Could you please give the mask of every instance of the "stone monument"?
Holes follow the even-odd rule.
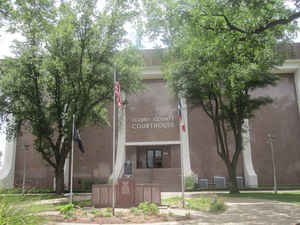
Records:
[[[132,178],[121,178],[118,180],[117,199],[117,206],[120,207],[130,207],[134,205],[135,201],[136,184],[134,179]]]

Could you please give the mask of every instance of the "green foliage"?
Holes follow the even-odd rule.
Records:
[[[49,188],[38,188],[32,187],[34,188],[27,189],[26,192],[27,193],[37,194],[44,193],[53,193],[54,191],[53,189]]]
[[[97,210],[96,209],[92,209],[90,212],[91,214],[96,215],[97,214]]]
[[[159,212],[158,206],[156,204],[148,202],[143,202],[138,205],[138,209],[143,211],[144,215],[157,215]]]
[[[100,211],[96,211],[98,212],[94,215],[96,216],[103,217],[104,216],[104,212]]]
[[[174,213],[170,212],[169,211],[168,216],[173,217],[174,215]]]
[[[193,190],[195,189],[195,185],[194,178],[193,176],[185,176],[185,190]]]
[[[138,210],[138,208],[136,207],[131,207],[130,210],[131,215],[132,214],[136,214]]]
[[[231,192],[237,192],[238,188],[235,181],[237,164],[242,148],[242,142],[243,122],[247,119],[252,118],[257,110],[272,101],[271,97],[253,95],[254,90],[276,84],[279,77],[271,73],[273,66],[282,64],[283,58],[278,55],[278,42],[292,38],[297,28],[296,24],[293,20],[300,17],[298,4],[295,10],[287,8],[284,0],[279,0],[270,2],[262,1],[247,1],[205,0],[199,1],[195,0],[181,1],[170,0],[162,2],[154,1],[144,1],[148,17],[148,27],[152,36],[160,38],[168,47],[165,62],[165,76],[169,84],[177,95],[185,98],[194,106],[200,106],[211,120],[215,132],[217,153],[226,165],[231,184]]]
[[[2,197],[0,199],[0,225],[35,225],[40,224],[42,223],[42,219],[33,215],[31,215],[23,209],[19,208],[14,204],[15,205],[10,204],[7,200]]]
[[[108,212],[104,212],[103,215],[103,217],[112,217],[112,214]]]
[[[76,191],[79,192],[91,192],[92,188],[92,185],[95,184],[107,184],[108,180],[105,178],[98,178],[100,179],[92,178],[93,179],[86,178],[82,178],[84,179],[79,179],[78,183],[79,185],[77,189],[76,187]]]
[[[213,198],[210,196],[209,196],[204,195],[197,198],[187,199],[185,199],[185,208],[194,210],[205,211],[209,211],[211,203]],[[163,199],[163,204],[165,204],[172,207],[176,207],[181,208],[182,206],[182,198],[180,197],[173,197],[171,198]]]
[[[113,181],[112,177],[109,177],[107,183],[108,184],[112,184],[113,182]]]
[[[222,212],[226,210],[226,206],[223,200],[217,200],[213,203],[211,203],[209,210],[211,212]]]
[[[126,93],[136,92],[140,88],[142,59],[141,55],[124,38],[126,34],[124,24],[135,16],[135,10],[126,0],[117,3],[113,0],[105,1],[104,9],[100,12],[94,0],[65,1],[61,4],[56,4],[51,0],[42,1],[16,1],[14,6],[15,10],[11,23],[11,27],[23,35],[25,41],[15,42],[15,56],[4,58],[0,65],[0,120],[2,125],[5,120],[9,137],[20,135],[24,132],[29,132],[35,137],[33,149],[41,153],[43,159],[55,169],[57,194],[63,192],[63,166],[66,158],[71,148],[72,123],[73,115],[76,115],[76,128],[82,128],[91,124],[100,126],[109,125],[107,116],[109,103],[111,104],[113,97],[113,81],[114,63],[116,66],[122,89]],[[14,120],[9,119],[12,114]]]
[[[0,28],[4,25],[5,25],[6,20],[9,20],[12,15],[12,2],[8,0],[0,0]]]
[[[111,213],[112,213],[112,208],[106,208],[106,212]]]
[[[66,219],[72,216],[75,210],[74,204],[68,203],[70,204],[66,204],[59,207],[59,210],[61,214],[63,214],[65,219]]]

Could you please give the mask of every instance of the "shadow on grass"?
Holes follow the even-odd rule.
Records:
[[[261,192],[263,193],[248,193],[230,194],[216,194],[219,196],[226,198],[247,198],[258,199],[273,200],[283,202],[293,203],[300,204],[300,192],[288,192],[275,194],[273,193],[267,193]]]

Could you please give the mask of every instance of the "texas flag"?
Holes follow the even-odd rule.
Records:
[[[178,103],[178,113],[180,126],[183,132],[187,131],[186,130],[183,117],[182,114],[182,106],[180,100]]]
[[[121,94],[120,85],[119,81],[116,81],[115,84],[115,90],[114,92],[116,96],[118,105],[119,107],[123,105],[122,100]]]

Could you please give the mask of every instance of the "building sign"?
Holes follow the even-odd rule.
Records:
[[[174,115],[170,115],[168,116],[162,116],[146,117],[142,117],[132,118],[131,121],[131,128],[134,129],[159,129],[174,128],[176,125],[175,117]]]

